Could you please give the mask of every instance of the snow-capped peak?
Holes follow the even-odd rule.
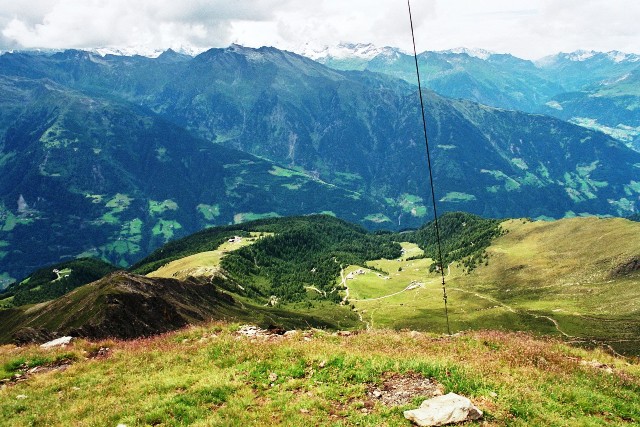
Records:
[[[565,58],[571,61],[576,62],[580,62],[585,61],[593,57],[598,53],[594,51],[578,50],[576,51],[565,55]]]
[[[89,51],[97,54],[103,57],[107,55],[122,56],[133,56],[137,55],[155,59],[168,49],[157,49],[149,47],[139,47],[131,46],[129,47],[103,47],[90,49]],[[207,49],[198,48],[191,46],[182,46],[172,46],[170,47],[174,52],[191,56],[195,56]]]
[[[300,52],[302,55],[314,60],[320,60],[329,58],[334,59],[338,59],[357,58],[365,60],[370,60],[379,55],[396,56],[403,51],[399,49],[390,47],[383,47],[381,48],[369,43],[365,44],[343,43],[336,46],[325,46],[321,48],[315,48],[307,45]]]
[[[440,53],[449,54],[466,54],[471,57],[480,58],[478,59],[486,60],[495,53],[482,49],[476,48],[472,49],[461,47],[456,48],[452,49],[438,52]]]
[[[640,56],[635,54],[628,54],[623,52],[617,51],[611,51],[607,53],[607,57],[611,60],[617,63],[626,62],[636,62],[640,61]]]
[[[562,53],[544,58],[538,62],[542,63],[545,62],[552,62],[560,59],[575,62],[581,62],[593,59],[608,59],[608,60],[616,63],[631,62],[640,62],[640,55],[621,52],[619,51],[599,52],[591,50],[578,50],[570,53]]]

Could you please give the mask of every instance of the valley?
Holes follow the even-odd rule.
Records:
[[[419,227],[432,217],[424,167],[425,159],[415,85],[384,72],[336,70],[302,56],[273,48],[253,49],[235,45],[222,49],[211,49],[195,57],[168,51],[156,58],[105,55],[76,50],[49,53],[9,52],[0,55],[0,234],[0,287],[4,287],[42,266],[81,257],[97,257],[125,269],[170,240],[210,227],[292,215],[327,213],[368,228],[400,230]],[[425,91],[427,119],[432,144],[436,197],[443,211],[465,211],[488,217],[558,218],[589,215],[629,216],[637,212],[640,153],[631,149],[632,140],[620,141],[595,130],[586,128],[528,109],[528,114],[480,104],[461,95],[439,91],[455,99]],[[532,68],[510,58],[471,59],[462,54],[445,54],[448,61],[468,59],[484,77],[519,79],[537,87]],[[605,108],[616,117],[630,105],[623,96],[633,84],[620,80],[587,99],[602,100],[614,94],[620,108]],[[617,130],[618,124],[585,111],[579,124],[593,123]],[[627,70],[631,63],[608,63],[597,76],[610,75]],[[630,133],[637,125],[624,119],[622,123]],[[553,98],[569,112],[569,101]],[[576,100],[574,111],[586,104]],[[454,87],[475,87],[451,82]],[[544,97],[556,90],[545,88]]]

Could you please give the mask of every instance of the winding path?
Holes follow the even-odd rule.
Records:
[[[577,337],[568,334],[562,330],[559,325],[558,321],[548,316],[535,314],[529,311],[519,311],[510,306],[499,301],[494,298],[483,295],[476,292],[466,290],[458,288],[449,288],[452,290],[465,293],[471,294],[479,298],[489,301],[498,305],[515,314],[519,314],[524,313],[537,319],[542,318],[546,319],[552,322],[557,331],[563,336],[567,338],[575,338]]]
[[[411,284],[402,290],[391,294],[379,297],[374,298],[362,299],[354,299],[350,301],[359,302],[364,302],[375,301],[384,299],[388,298],[404,293],[404,292],[424,287],[424,283],[414,283],[416,284]]]
[[[536,314],[529,311],[523,311],[517,310],[510,306],[492,297],[475,292],[459,288],[448,288],[451,290],[474,295],[475,297],[489,301],[515,314],[526,314],[537,319],[542,318],[550,321],[561,335],[566,338],[577,338],[574,336],[570,335],[562,330],[557,320],[549,316]],[[379,297],[363,299],[353,299],[352,302],[368,302],[381,300],[395,296],[411,290],[420,289],[425,287],[425,283],[412,283],[400,291]],[[341,284],[346,290],[342,303],[345,304],[349,301],[350,291],[344,274],[344,270],[341,265]],[[360,320],[366,324],[367,330],[373,326],[364,321],[361,313],[357,311]],[[446,277],[451,276],[451,265],[449,263]],[[373,324],[373,317],[371,312],[371,320]]]

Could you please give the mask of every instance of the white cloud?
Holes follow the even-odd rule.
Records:
[[[640,3],[634,0],[565,0],[561,1],[545,0],[540,2],[540,13],[533,19],[527,22],[524,31],[532,33],[531,38],[549,46],[553,46],[555,51],[563,51],[567,52],[582,49],[603,51],[616,50],[632,52],[638,52],[640,47],[640,32],[637,21],[640,16]]]
[[[288,1],[268,0],[236,0],[232,2],[221,0],[184,0],[179,2],[172,0],[38,0],[20,8],[15,3],[4,0],[0,3],[0,20],[3,42],[11,47],[18,46],[28,48],[65,48],[70,47],[83,48],[109,46],[121,47],[142,46],[153,49],[190,45],[201,47],[227,45],[233,37],[232,24],[235,20],[264,21],[271,19],[276,5],[286,5]]]
[[[391,45],[409,50],[411,46],[406,0],[233,0],[32,0],[28,4],[13,0],[0,0],[0,48],[82,48],[107,46],[120,47],[143,47],[150,50],[192,46],[201,48],[226,46],[233,42],[253,46],[271,45],[295,51],[308,44],[313,46],[332,45],[342,42],[371,42],[378,45]],[[437,50],[465,46],[512,53],[522,57],[535,58],[559,51],[571,51],[579,49],[639,51],[640,35],[636,21],[640,13],[640,2],[626,0],[412,0],[418,50]]]

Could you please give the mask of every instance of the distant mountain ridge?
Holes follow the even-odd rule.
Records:
[[[480,49],[457,48],[444,51],[428,51],[418,54],[423,83],[431,89],[446,97],[466,99],[496,107],[550,115],[583,126],[604,132],[640,151],[640,128],[637,111],[640,99],[634,77],[640,73],[640,55],[615,51],[606,52],[580,51],[551,55],[535,61],[524,60],[508,54],[500,54]],[[413,55],[392,47],[378,48],[370,44],[344,45],[304,54],[333,68],[344,70],[366,70],[378,72],[399,78],[413,84],[417,82]],[[623,83],[624,79],[634,79]]]

